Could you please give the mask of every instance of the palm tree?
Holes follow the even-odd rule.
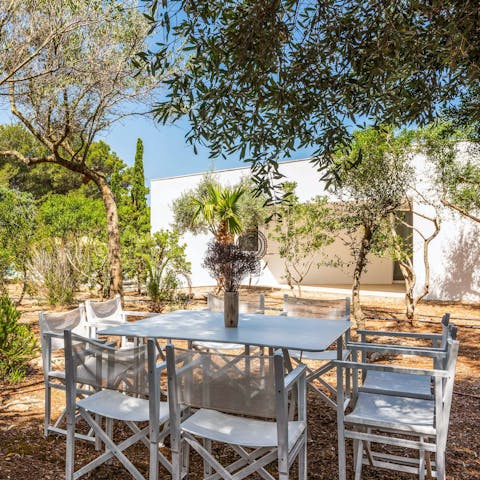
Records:
[[[217,241],[222,244],[233,244],[235,235],[241,233],[243,229],[242,221],[239,216],[239,200],[246,191],[245,187],[240,186],[235,188],[223,187],[217,184],[212,183],[207,186],[206,195],[201,198],[197,198],[193,199],[197,207],[194,217],[194,221],[200,218],[206,222],[209,230],[214,236]]]

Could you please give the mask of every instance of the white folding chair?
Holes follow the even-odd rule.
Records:
[[[431,358],[433,362],[433,368],[444,368],[447,360],[447,354],[448,338],[456,340],[456,327],[449,323],[450,316],[447,312],[442,318],[442,334],[362,330],[358,330],[361,342],[351,342],[347,345],[352,352],[352,360],[356,362],[360,351],[362,363],[367,363],[367,353],[373,353],[415,356],[427,358]],[[399,395],[414,394],[422,398],[428,399],[432,398],[433,379],[423,376],[413,377],[399,373],[374,370],[366,370],[362,381],[364,392],[368,389],[373,392],[382,393],[380,391],[395,392]],[[372,337],[425,340],[431,342],[431,346],[418,346],[403,344],[392,344],[367,342],[368,338]]]
[[[284,295],[284,307],[282,315],[290,316],[311,317],[318,318],[320,323],[322,319],[335,320],[349,320],[350,314],[350,300],[348,297],[340,300],[324,300],[297,298]],[[290,357],[297,362],[314,361],[323,363],[320,367],[316,368],[307,367],[307,386],[317,394],[328,404],[336,409],[336,388],[329,383],[322,377],[328,372],[334,368],[333,361],[337,359],[337,350],[331,350],[317,352],[308,352],[296,350],[289,350]],[[350,351],[347,347],[350,337],[350,330],[347,330],[342,340],[343,345],[341,356],[344,361],[350,357]],[[333,396],[329,396],[318,387],[321,387],[329,392]]]
[[[150,312],[128,311],[123,309],[120,295],[116,294],[115,297],[109,300],[99,302],[88,300],[85,303],[86,319],[90,330],[89,337],[93,338],[97,336],[97,331],[103,328],[115,325],[123,324],[128,322],[128,317],[132,316],[137,317],[146,317],[154,315]],[[122,337],[121,348],[129,348],[135,346],[134,342],[129,342],[126,337]]]
[[[142,442],[149,451],[157,451],[155,457],[158,466],[158,461],[171,473],[171,463],[158,451],[160,443],[168,433],[167,427],[169,416],[168,402],[160,402],[158,382],[153,379],[153,372],[148,372],[147,352],[146,345],[128,349],[120,349],[101,343],[96,340],[78,336],[66,330],[64,334],[65,338],[65,365],[66,369],[67,423],[66,480],[78,479],[115,456],[136,480],[146,479],[123,452],[128,448],[138,442]],[[95,433],[96,439],[104,444],[106,450],[96,458],[75,471],[75,426],[77,417],[83,419]],[[132,435],[117,444],[114,442],[113,425],[114,421],[119,421],[128,427]],[[78,384],[95,390],[89,396],[79,399]],[[143,426],[142,422],[149,422],[149,426]]]
[[[215,351],[244,350],[247,354],[251,348],[247,345],[232,343],[209,342],[195,341],[190,346],[196,349],[200,349],[210,351]],[[239,313],[248,313],[265,314],[265,303],[264,294],[260,293],[258,296],[258,302],[240,301],[239,304]],[[224,312],[224,305],[223,298],[209,293],[207,299],[207,307],[209,311]]]
[[[274,462],[278,463],[278,479],[287,480],[293,462],[298,458],[299,480],[306,480],[306,456],[307,442],[305,365],[300,365],[286,376],[282,353],[277,353],[273,356],[255,355],[233,355],[193,350],[177,350],[170,344],[166,347],[168,378],[173,478],[179,480],[188,474],[188,452],[192,447],[204,460],[204,479],[242,480],[257,472],[263,479],[270,480],[276,478],[264,468]],[[238,459],[229,465],[223,465],[212,453],[212,441],[228,445],[237,455]],[[200,409],[182,422],[179,414],[181,406]],[[296,420],[289,421],[289,404],[294,399],[298,406]]]
[[[345,375],[350,371],[354,374],[353,389],[351,398],[352,410],[347,416],[342,408],[337,409],[340,466],[339,479],[346,479],[345,450],[345,438],[353,438],[354,456],[355,480],[361,480],[362,465],[415,474],[422,480],[433,477],[442,480],[446,479],[445,464],[445,455],[455,371],[459,342],[449,338],[447,345],[446,367],[432,370],[364,363],[337,361],[337,383],[341,384]],[[398,395],[395,391],[376,393],[358,386],[359,371],[376,371],[409,375],[413,382],[418,377],[434,378],[434,386],[432,399],[427,399],[413,393]],[[386,449],[374,450],[372,444],[378,444],[418,451],[418,457],[409,457],[401,455],[397,452],[387,453]],[[339,387],[337,404],[341,405],[343,401],[343,389]],[[435,462],[431,458],[431,454],[435,454]]]
[[[48,436],[49,432],[53,432],[61,434],[66,434],[66,430],[60,427],[65,418],[65,409],[53,425],[51,422],[51,411],[52,389],[56,389],[65,391],[65,370],[55,366],[52,358],[52,354],[57,351],[64,349],[64,330],[68,329],[77,334],[87,336],[89,330],[85,318],[85,311],[83,305],[79,305],[79,307],[66,312],[54,312],[48,313],[41,311],[39,315],[40,334],[45,390],[44,436]],[[81,438],[93,441],[95,437],[76,434]]]

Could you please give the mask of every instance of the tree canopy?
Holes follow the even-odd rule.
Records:
[[[287,158],[300,148],[310,150],[318,167],[331,167],[331,153],[339,146],[348,145],[353,126],[387,124],[396,127],[414,122],[419,125],[428,123],[447,107],[467,112],[469,120],[480,119],[478,96],[480,73],[480,44],[474,40],[480,35],[480,16],[476,0],[415,1],[381,2],[370,0],[321,0],[314,2],[294,0],[254,0],[243,2],[228,0],[183,0],[162,2],[147,0],[151,18],[166,40],[154,51],[146,52],[143,58],[150,58],[152,70],[161,71],[170,65],[172,57],[168,53],[182,51],[184,66],[168,81],[169,95],[157,105],[156,112],[160,122],[187,116],[191,126],[187,136],[188,142],[208,145],[212,156],[235,154],[253,163],[258,178],[271,178],[275,173],[277,160]]]

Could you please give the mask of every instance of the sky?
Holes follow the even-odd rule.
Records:
[[[141,138],[144,144],[144,167],[147,186],[152,179],[202,172],[207,170],[231,168],[246,165],[234,159],[218,159],[214,161],[208,158],[208,150],[200,147],[196,156],[192,147],[185,140],[185,135],[188,130],[188,123],[184,120],[172,125],[162,125],[147,117],[133,116],[113,125],[109,131],[104,133],[101,138],[106,141],[122,160],[131,165],[134,160],[137,138]]]

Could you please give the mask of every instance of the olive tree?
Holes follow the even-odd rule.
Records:
[[[13,74],[4,85],[3,93],[7,96],[11,112],[40,143],[46,150],[39,155],[28,155],[14,149],[0,151],[0,155],[12,157],[28,165],[47,163],[57,164],[79,174],[96,185],[103,201],[107,216],[108,252],[111,291],[119,293],[122,289],[122,271],[119,224],[116,201],[103,169],[87,162],[90,147],[97,135],[125,115],[133,113],[161,81],[161,77],[149,77],[135,67],[131,61],[143,47],[148,28],[145,19],[136,7],[136,3],[129,0],[79,1],[64,2],[56,0],[39,3],[34,15],[12,17],[6,28],[15,32],[0,51],[0,70],[7,70],[11,52],[22,50],[29,31],[36,29],[43,30],[47,25],[74,22],[77,27],[63,31],[43,47],[42,54]],[[36,49],[37,43],[32,41],[28,48]]]
[[[341,185],[336,192],[340,201],[341,218],[344,229],[343,237],[350,249],[353,257],[352,314],[358,323],[363,317],[360,301],[360,292],[361,278],[367,265],[369,255],[377,242],[381,241],[382,231],[391,214],[400,209],[405,203],[409,186],[413,171],[409,161],[412,152],[410,147],[412,136],[408,132],[396,136],[392,127],[384,127],[377,129],[369,129],[358,131],[354,134],[354,140],[348,150],[340,150],[336,155],[335,160],[341,176]]]
[[[273,220],[269,227],[269,236],[278,244],[278,252],[284,263],[285,273],[284,277],[292,290],[296,287],[300,298],[302,294],[301,286],[305,278],[312,269],[326,263],[326,259],[322,257],[322,249],[333,242],[337,222],[334,217],[334,209],[329,205],[327,197],[317,197],[305,202],[300,202],[295,193],[296,183],[285,182],[282,188],[286,196],[287,201],[279,205]]]
[[[321,167],[332,167],[332,154],[338,146],[348,144],[351,138],[351,125],[393,125],[400,128],[414,122],[418,125],[429,123],[446,106],[461,106],[462,113],[469,122],[480,119],[479,97],[480,61],[479,42],[474,41],[480,34],[477,2],[452,0],[387,2],[367,0],[320,0],[313,2],[294,0],[255,0],[244,2],[225,0],[171,0],[162,2],[146,0],[157,35],[164,33],[166,40],[149,54],[153,69],[160,71],[169,65],[164,49],[181,47],[184,55],[184,66],[169,82],[169,95],[159,100],[156,108],[159,120],[170,121],[184,116],[192,126],[186,137],[190,142],[208,145],[213,156],[236,154],[252,163],[258,176],[268,178],[276,169],[278,159],[291,157],[299,148],[309,150],[315,164]]]

